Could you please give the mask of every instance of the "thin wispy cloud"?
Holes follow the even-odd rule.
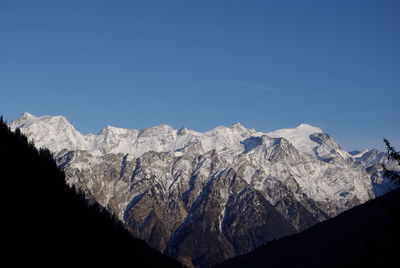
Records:
[[[276,92],[280,91],[279,89],[258,84],[247,82],[239,82],[238,85],[244,88],[250,89],[251,90],[255,90],[269,92]]]

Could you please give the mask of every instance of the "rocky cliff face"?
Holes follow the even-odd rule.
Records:
[[[183,128],[176,130],[166,124],[143,130],[131,130],[107,127],[97,134],[82,135],[63,117],[37,117],[25,114],[10,124],[12,128],[19,128],[35,141],[36,145],[47,147],[55,153],[58,165],[65,170],[69,184],[73,184],[114,213],[127,224],[134,235],[147,241],[150,245],[190,266],[206,267],[239,254],[243,254],[270,240],[300,231],[374,197],[374,190],[379,182],[372,180],[360,158],[355,157],[342,150],[336,142],[319,128],[304,124],[292,129],[283,129],[268,133],[258,132],[238,124],[228,127],[221,127],[202,133]]]

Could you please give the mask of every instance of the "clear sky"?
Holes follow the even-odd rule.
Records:
[[[260,131],[269,131],[279,128],[293,127],[303,122],[319,126],[334,137],[345,149],[383,148],[382,137],[388,137],[394,146],[400,147],[400,1],[379,0],[291,1],[214,0],[106,1],[62,0],[36,1],[2,0],[0,6],[0,112],[8,120],[14,119],[26,111],[36,115],[64,115],[83,133],[96,133],[106,125],[139,129],[165,123],[177,128],[184,126],[195,130],[204,131],[219,125],[230,125],[237,122]]]

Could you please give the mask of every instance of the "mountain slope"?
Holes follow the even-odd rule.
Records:
[[[365,150],[354,155],[353,158],[355,162],[365,167],[367,172],[371,178],[373,188],[372,189],[376,196],[380,196],[396,188],[395,183],[391,179],[384,176],[384,170],[382,165],[385,165],[388,169],[400,171],[400,168],[397,162],[392,159],[388,159],[387,154],[383,152],[379,152],[376,148],[371,150]]]
[[[58,166],[64,169],[68,183],[82,190],[88,198],[93,198],[127,224],[134,235],[147,241],[151,246],[180,260],[189,266],[207,267],[230,257],[245,253],[268,241],[300,231],[364,202],[374,197],[374,185],[364,167],[338,145],[335,140],[319,128],[304,124],[292,129],[283,129],[268,133],[258,132],[238,124],[227,127],[221,126],[203,133],[183,128],[177,130],[165,124],[142,130],[129,130],[108,126],[95,135],[81,135],[64,117],[37,117],[25,114],[10,124],[12,129],[19,128],[38,144],[53,150]]]
[[[66,185],[64,173],[58,169],[48,150],[38,150],[18,131],[12,133],[4,122],[0,119],[0,171],[3,190],[3,222],[6,226],[2,230],[2,242],[5,247],[3,262],[15,267],[28,265],[42,267],[50,266],[54,267],[67,265],[72,266],[87,266],[108,265],[112,267],[181,267],[178,263],[154,250],[141,240],[133,238],[117,220],[112,218],[109,213],[96,206],[88,206],[85,198]]]
[[[349,210],[332,219],[316,225],[300,233],[274,241],[268,243],[245,255],[233,258],[217,266],[218,268],[229,267],[305,267],[309,268],[314,267],[398,267],[398,253],[400,237],[400,190],[394,190],[386,195]]]

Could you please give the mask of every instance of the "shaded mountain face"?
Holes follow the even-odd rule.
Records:
[[[120,222],[114,218],[105,210],[96,205],[88,206],[87,201],[83,195],[79,194],[65,183],[65,175],[57,166],[50,153],[47,149],[37,150],[32,144],[28,143],[28,139],[18,131],[14,134],[4,122],[0,121],[0,176],[3,188],[2,195],[3,200],[2,215],[2,262],[12,267],[91,267],[102,266],[115,267],[181,267],[176,261],[151,248],[143,241],[132,237]]]
[[[68,183],[80,189],[116,215],[127,224],[134,235],[143,239],[155,248],[172,256],[189,266],[207,267],[233,256],[245,253],[270,240],[298,232],[375,197],[374,190],[380,181],[372,181],[363,163],[340,148],[333,138],[318,128],[303,123],[294,129],[283,129],[267,133],[258,132],[238,124],[228,127],[221,126],[203,133],[183,128],[176,130],[165,124],[142,130],[129,130],[108,126],[96,134],[82,135],[62,116],[52,116],[36,117],[27,113],[10,124],[12,129],[18,128],[38,145],[48,148],[54,152],[58,165],[64,169]]]
[[[318,224],[300,233],[268,243],[247,254],[230,259],[220,264],[216,268],[269,267],[304,267],[308,268],[331,267],[398,267],[398,255],[400,232],[400,191],[397,189],[378,198],[349,210],[334,218]]]

